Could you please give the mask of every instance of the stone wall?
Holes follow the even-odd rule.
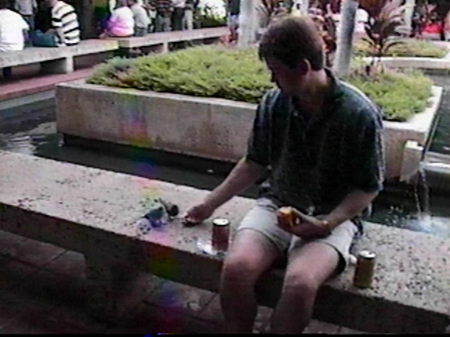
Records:
[[[248,136],[252,125],[256,105],[220,99],[199,98],[174,94],[147,92],[129,89],[110,88],[78,82],[57,86],[57,128],[59,133],[85,138],[141,147],[147,147],[177,153],[233,162],[238,160],[244,153]],[[394,122],[385,122],[385,132],[387,163],[387,178],[400,178],[404,147],[407,141],[412,140],[424,145],[441,98],[442,89],[434,86],[430,107],[421,114],[416,115],[411,121],[402,123]]]

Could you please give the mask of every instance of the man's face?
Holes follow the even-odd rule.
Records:
[[[295,67],[296,68],[291,68],[274,58],[270,58],[266,60],[267,66],[271,74],[271,81],[277,85],[283,92],[289,95],[293,96],[301,92],[307,81],[306,80],[307,73],[302,65],[303,62]]]

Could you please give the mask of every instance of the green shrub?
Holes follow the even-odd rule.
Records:
[[[441,58],[445,56],[449,51],[444,47],[438,46],[433,43],[428,41],[412,40],[405,40],[405,43],[393,46],[382,56],[393,57],[420,57]],[[364,40],[359,40],[354,46],[354,54],[357,56],[374,56],[372,51],[371,51],[368,43],[363,41]]]
[[[403,121],[407,120],[414,114],[422,112],[427,107],[433,81],[417,70],[404,70],[403,73],[385,69],[384,73],[380,73],[375,76],[367,76],[354,72],[345,79],[350,83],[362,91],[380,106],[383,107],[386,120],[395,121]]]
[[[88,80],[88,83],[95,84],[117,87],[131,87],[123,82],[123,75],[127,75],[131,68],[134,63],[129,59],[116,57],[116,58],[111,59],[106,63],[100,64],[94,67],[94,71]]]
[[[134,59],[125,59],[115,58],[104,64],[97,66],[92,76],[88,79],[88,83],[127,88],[184,94],[201,97],[213,97],[252,103],[258,103],[264,93],[273,86],[268,72],[264,64],[259,60],[254,49],[243,50],[226,48],[222,46],[202,46],[164,54],[157,54]],[[432,81],[420,72],[395,72],[391,70],[369,77],[361,73],[361,63],[356,61],[351,75],[346,80],[360,89],[384,109],[386,120],[404,121],[414,114],[422,111],[426,107],[432,85]]]
[[[98,66],[93,75],[87,82],[94,84],[133,88],[163,92],[170,92],[202,97],[216,97],[253,103],[257,103],[265,91],[272,87],[265,65],[257,59],[256,53],[252,50],[240,50],[214,46],[204,46],[177,51],[167,54],[158,54],[143,57],[132,60],[120,59],[114,59],[105,64]],[[128,63],[127,70],[120,73],[119,77],[115,72],[115,68],[125,69],[124,63]],[[120,78],[120,85],[114,84]]]

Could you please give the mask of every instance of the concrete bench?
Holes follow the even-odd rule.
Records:
[[[86,259],[87,282],[90,290],[89,311],[99,317],[113,319],[123,307],[121,300],[131,291],[140,272],[147,272],[171,280],[211,291],[217,291],[222,262],[221,258],[204,254],[197,249],[197,238],[210,239],[211,228],[207,223],[191,228],[185,228],[176,220],[161,228],[140,236],[134,223],[149,210],[144,200],[150,196],[165,198],[178,204],[182,210],[203,198],[208,192],[162,182],[14,153],[0,151],[0,229],[83,253]],[[450,241],[436,236],[373,224],[366,224],[366,237],[355,245],[356,252],[364,248],[376,250],[378,256],[373,288],[363,291],[352,286],[353,267],[349,267],[340,277],[326,283],[319,291],[314,316],[318,320],[366,332],[393,333],[442,333],[450,323]],[[260,304],[273,307],[278,299],[282,282],[283,270],[274,270],[257,285],[258,300]],[[255,201],[249,199],[236,197],[215,212],[215,216],[227,217],[235,227]]]
[[[25,48],[24,50],[4,53],[0,53],[0,68],[20,66],[37,63],[41,63],[42,70],[47,73],[52,73],[56,74],[63,73],[69,73],[74,71],[74,57],[105,52],[118,50],[119,48],[117,41],[109,40],[84,40],[78,45],[55,48],[47,47],[35,47]]]
[[[229,34],[229,29],[226,27],[217,27],[215,28],[206,28],[190,30],[154,33],[148,34],[142,37],[114,38],[114,40],[117,40],[120,48],[127,49],[155,46],[160,46],[161,52],[168,52],[169,47],[169,43],[198,40],[216,38],[218,39]]]

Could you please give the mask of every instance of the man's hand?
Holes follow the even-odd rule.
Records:
[[[201,223],[201,222],[210,217],[213,213],[215,209],[206,202],[203,202],[199,204],[192,207],[185,212],[182,217],[183,218],[183,222],[187,225],[193,225]]]
[[[309,216],[293,208],[293,212],[295,212],[294,221],[294,227],[285,221],[286,217],[283,216],[277,211],[278,226],[287,232],[302,238],[307,239],[319,238],[328,236],[330,234],[328,228],[324,226],[321,220],[320,221],[321,216],[315,217]]]

